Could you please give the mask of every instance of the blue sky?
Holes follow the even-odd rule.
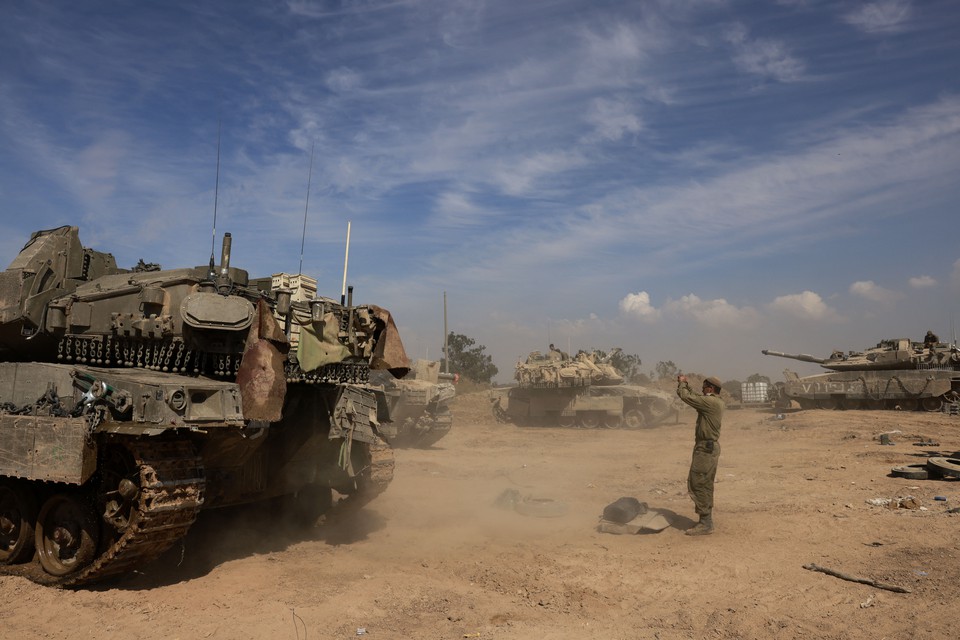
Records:
[[[652,369],[658,360],[725,379],[760,372],[778,379],[785,364],[806,375],[820,368],[762,356],[762,347],[826,355],[833,349],[862,349],[892,336],[920,339],[928,328],[947,338],[959,322],[960,248],[957,241],[960,161],[960,6],[956,1],[680,0],[356,1],[84,2],[7,0],[0,11],[0,253],[9,264],[32,230],[77,224],[84,244],[111,253],[127,268],[141,258],[170,268],[207,263],[211,251],[219,126],[220,164],[216,233],[233,235],[233,264],[257,276],[298,269],[306,208],[303,272],[318,277],[321,294],[340,296],[347,224],[351,224],[349,280],[357,301],[391,309],[411,356],[437,358],[443,343],[443,292],[447,292],[448,329],[477,339],[509,381],[517,358],[552,341],[565,349],[622,347]]]

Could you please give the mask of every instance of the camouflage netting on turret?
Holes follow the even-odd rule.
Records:
[[[518,363],[515,372],[515,378],[521,388],[552,388],[583,387],[595,384],[610,385],[622,384],[624,380],[621,374],[610,364],[596,361],[595,355],[582,352],[573,359],[559,359],[549,356],[544,356],[537,352],[532,352],[524,363]]]

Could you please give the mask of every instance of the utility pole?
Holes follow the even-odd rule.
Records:
[[[443,293],[443,305],[444,327],[444,364],[445,362],[444,372],[449,373],[448,337],[447,320],[447,299],[446,290]]]

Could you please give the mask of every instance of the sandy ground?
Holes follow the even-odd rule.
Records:
[[[398,450],[395,479],[387,491],[360,512],[330,519],[307,532],[284,532],[253,510],[205,511],[183,544],[136,576],[94,589],[71,591],[40,587],[20,577],[0,577],[0,638],[211,639],[281,638],[291,640],[331,638],[603,638],[955,638],[960,598],[960,514],[946,513],[960,504],[960,480],[907,480],[888,476],[891,467],[924,462],[929,455],[957,456],[960,449],[960,418],[941,414],[807,411],[776,416],[753,409],[726,412],[716,495],[716,534],[698,538],[683,535],[695,517],[685,487],[694,413],[682,413],[678,423],[640,431],[522,428],[493,422],[482,394],[467,394],[456,400],[454,430],[430,450]],[[602,507],[622,496],[631,496],[674,514],[672,527],[656,534],[614,535],[596,531]],[[526,496],[564,501],[569,512],[554,518],[529,517],[493,504],[507,488]],[[804,569],[808,563],[910,590],[898,593]],[[922,509],[893,509],[868,504],[868,499],[910,496],[918,498]],[[893,432],[891,446],[880,445],[879,434]],[[940,446],[914,446],[929,440]]]

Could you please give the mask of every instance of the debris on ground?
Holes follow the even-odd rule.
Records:
[[[605,507],[601,516],[603,520],[621,524],[625,524],[633,520],[639,515],[645,514],[648,510],[648,506],[645,502],[641,502],[634,497],[622,497]]]
[[[642,502],[633,497],[622,497],[604,508],[598,527],[599,531],[603,533],[622,534],[636,534],[642,531],[651,532],[659,532],[669,527],[671,523],[667,516],[673,513],[649,508],[646,502]]]
[[[924,510],[922,503],[919,499],[913,496],[903,496],[905,497],[887,498],[875,498],[866,500],[867,503],[876,506],[883,506],[892,509],[898,509],[900,508],[912,510]]]
[[[810,563],[802,566],[804,569],[819,572],[848,581],[864,584],[877,588],[900,593],[910,593],[910,590],[899,586],[887,584],[870,579],[861,578]]]

